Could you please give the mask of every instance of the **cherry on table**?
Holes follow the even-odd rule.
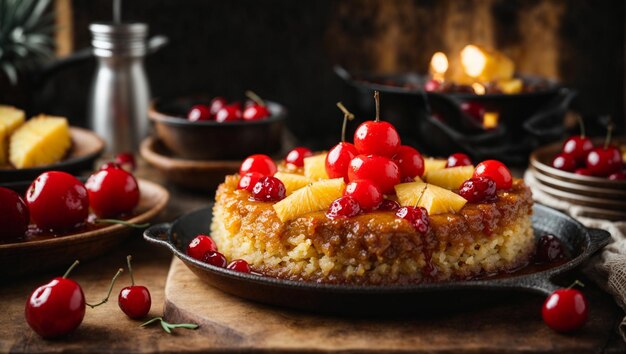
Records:
[[[446,165],[446,168],[465,166],[469,166],[474,165],[469,157],[469,156],[463,153],[454,153],[448,157]]]
[[[187,114],[187,119],[192,122],[201,121],[207,121],[212,120],[213,116],[211,113],[211,110],[209,106],[201,104],[193,105]]]
[[[26,201],[29,209],[32,222],[41,229],[58,231],[70,229],[83,222],[87,219],[89,211],[89,199],[88,192],[84,185],[76,178],[68,173],[57,171],[50,171],[42,174],[35,179],[26,192]]]
[[[271,176],[265,176],[260,179],[257,182],[254,186],[252,192],[252,198],[257,201],[270,202],[276,202],[281,200],[286,197],[286,189],[282,181],[275,177]]]
[[[420,234],[426,234],[429,229],[429,222],[430,222],[427,210],[422,207],[407,206],[399,208],[396,212],[396,216],[403,219],[407,220]]]
[[[25,202],[19,194],[14,191],[0,186],[0,225],[3,225],[0,229],[0,240],[5,241],[15,241],[25,236],[30,220],[29,210]]]
[[[551,166],[557,169],[568,172],[574,172],[577,168],[577,162],[575,158],[571,155],[567,153],[559,153],[552,159]]]
[[[576,289],[570,288],[565,289],[558,289],[548,296],[542,307],[542,317],[545,323],[551,328],[558,332],[566,333],[571,332],[580,328],[584,325],[588,317],[588,302],[583,293]]]
[[[145,317],[148,313],[151,307],[151,296],[149,291],[145,286],[135,285],[133,273],[131,265],[131,258],[130,254],[127,258],[128,269],[131,277],[131,286],[125,287],[120,291],[118,298],[118,304],[121,310],[131,319],[139,319]]]
[[[506,190],[511,188],[513,179],[511,174],[509,170],[502,162],[495,160],[487,160],[478,164],[474,170],[473,177],[480,177],[482,176],[491,178],[495,182],[498,189],[502,189]]]
[[[250,273],[251,271],[249,264],[245,260],[241,259],[236,259],[229,263],[225,268],[229,269],[244,273]]]
[[[140,197],[140,192],[138,184],[136,180],[132,174],[122,169],[111,168],[113,169],[100,170],[94,173],[90,176],[85,184],[89,197],[89,201],[91,208],[96,215],[101,218],[107,218],[131,213],[138,204]]]
[[[264,176],[263,174],[256,172],[249,172],[240,177],[237,188],[240,189],[246,190],[251,193],[254,187],[254,186],[258,181],[260,179]]]
[[[403,145],[398,148],[396,153],[393,157],[392,161],[393,160],[400,170],[401,178],[414,178],[417,176],[422,176],[424,172],[424,160],[420,153],[415,149],[409,146]]]
[[[383,194],[394,194],[394,186],[400,183],[401,179],[400,170],[396,163],[386,157],[375,155],[357,155],[350,163],[348,170],[348,177],[349,181],[354,181],[364,179],[372,181],[380,190]]]
[[[202,260],[205,263],[213,265],[221,268],[225,268],[227,264],[227,261],[224,255],[219,252],[215,251],[208,251],[203,255]]]
[[[354,136],[354,145],[360,154],[371,154],[391,157],[395,154],[397,149],[401,144],[400,136],[393,125],[384,121],[380,121],[380,111],[379,92],[375,91],[374,95],[376,103],[376,117],[374,121],[367,121],[361,124],[356,130]]]
[[[459,190],[459,195],[469,202],[473,203],[494,202],[497,198],[497,189],[496,182],[488,176],[480,176],[471,178],[463,182]]]
[[[356,200],[361,209],[365,211],[375,210],[379,206],[383,199],[383,194],[377,185],[370,180],[364,179],[358,179],[352,181],[345,186],[344,196],[348,196]]]
[[[285,158],[285,163],[297,167],[304,167],[304,158],[312,156],[313,154],[311,150],[305,147],[296,147],[287,154]]]
[[[345,195],[340,197],[333,201],[326,212],[326,216],[330,219],[335,219],[343,217],[347,218],[355,216],[361,213],[361,208],[357,200],[351,196]]]
[[[191,241],[187,247],[186,252],[189,256],[197,260],[202,260],[205,254],[210,251],[217,251],[217,247],[215,243],[210,236],[201,234],[199,234]]]
[[[219,110],[215,116],[216,121],[221,123],[222,122],[237,121],[242,119],[242,115],[241,108],[234,104],[229,105],[225,106]]]
[[[75,261],[62,277],[57,277],[33,291],[26,302],[25,313],[25,317],[28,324],[37,334],[44,338],[56,338],[71,333],[81,324],[84,317],[86,305],[83,291],[79,284],[68,278],[69,274],[79,261]]]
[[[250,156],[243,161],[240,167],[239,174],[243,175],[249,172],[256,172],[266,176],[272,176],[277,172],[277,167],[275,163],[269,156],[262,154],[256,154]]]

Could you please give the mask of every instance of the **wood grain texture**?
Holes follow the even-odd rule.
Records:
[[[593,313],[586,328],[573,335],[564,336],[555,333],[542,323],[539,313],[543,298],[523,295],[509,303],[495,304],[491,307],[467,309],[467,312],[445,314],[424,318],[407,317],[403,318],[352,318],[325,316],[282,309],[254,303],[236,298],[200,282],[178,259],[174,259],[166,282],[164,314],[171,322],[195,322],[201,325],[199,331],[212,340],[199,343],[190,340],[190,346],[201,345],[201,348],[270,351],[297,351],[332,352],[336,351],[397,352],[519,352],[528,351],[551,352],[591,352],[605,345],[609,336],[601,333],[610,332],[615,323],[615,306],[601,299],[596,291],[591,297]]]

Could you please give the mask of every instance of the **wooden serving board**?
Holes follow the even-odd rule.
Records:
[[[592,309],[589,321],[581,331],[568,335],[557,334],[543,324],[540,314],[543,298],[539,296],[525,295],[485,308],[473,308],[461,313],[457,312],[422,318],[413,317],[399,318],[353,318],[325,316],[272,307],[237,298],[203,283],[178,259],[174,257],[166,283],[165,293],[164,316],[171,322],[194,322],[201,326],[196,335],[188,337],[190,347],[200,347],[207,350],[310,351],[334,352],[338,351],[405,352],[501,352],[530,351],[553,352],[592,352],[604,348],[615,325],[618,313],[615,306],[609,298],[594,287],[585,289]]]

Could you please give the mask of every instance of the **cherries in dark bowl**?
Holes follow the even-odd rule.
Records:
[[[228,119],[221,121],[213,119],[191,121],[187,119],[187,114],[193,106],[205,102],[208,106],[214,97],[197,95],[174,98],[158,98],[152,101],[149,110],[149,117],[154,123],[157,136],[169,150],[179,157],[186,159],[199,160],[237,160],[256,153],[273,154],[281,150],[281,142],[285,119],[287,115],[286,109],[280,104],[265,100],[265,107],[269,112],[269,116],[259,119],[244,119],[243,113],[241,119]],[[243,112],[247,107],[242,107]],[[228,104],[237,104],[232,102]]]

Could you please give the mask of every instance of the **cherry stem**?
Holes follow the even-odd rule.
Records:
[[[374,91],[374,95],[376,111],[376,116],[375,121],[378,122],[380,121],[380,96],[379,91]]]
[[[264,101],[262,100],[260,96],[259,96],[254,92],[250,90],[245,91],[245,95],[256,103],[261,106],[265,106],[266,105]]]
[[[341,141],[345,143],[345,137],[347,125],[347,120],[352,120],[356,117],[341,103],[343,102],[337,102],[337,107],[344,113],[344,117],[342,126]]]
[[[607,127],[607,134],[604,145],[604,147],[605,151],[608,147],[610,143],[612,135],[613,128],[613,124],[614,123],[610,122]]]
[[[127,258],[127,264],[131,279],[131,285],[133,286],[135,285],[133,273],[131,265],[132,256],[130,255],[128,255]]]
[[[102,301],[96,304],[92,304],[86,303],[86,305],[93,309],[94,308],[103,304],[107,302],[111,294],[114,285],[116,281],[119,276],[123,271],[121,267],[114,276],[110,284],[107,295],[106,296]]]
[[[421,201],[425,193],[427,188],[428,188],[428,187],[427,183],[422,190],[420,195],[414,207],[417,207]]]
[[[581,115],[580,114],[576,114],[576,117],[579,125],[580,131],[580,136],[581,138],[585,138],[586,134],[585,129],[584,122]]]
[[[199,325],[191,323],[173,324],[171,324],[167,322],[161,317],[156,317],[140,325],[140,327],[144,327],[153,323],[159,321],[164,331],[170,334],[172,333],[171,330],[177,328],[183,328],[195,330],[195,329],[199,328]]]
[[[126,221],[115,219],[97,219],[96,218],[95,223],[106,224],[119,224],[131,227],[141,229],[146,228],[151,225],[148,223],[139,224],[131,223]]]
[[[79,260],[75,260],[73,264],[69,267],[62,277],[63,278],[67,278],[72,270],[79,264]]]
[[[568,289],[572,289],[574,286],[585,287],[584,283],[580,282],[582,281],[576,280],[571,284],[571,285],[566,288]]]

